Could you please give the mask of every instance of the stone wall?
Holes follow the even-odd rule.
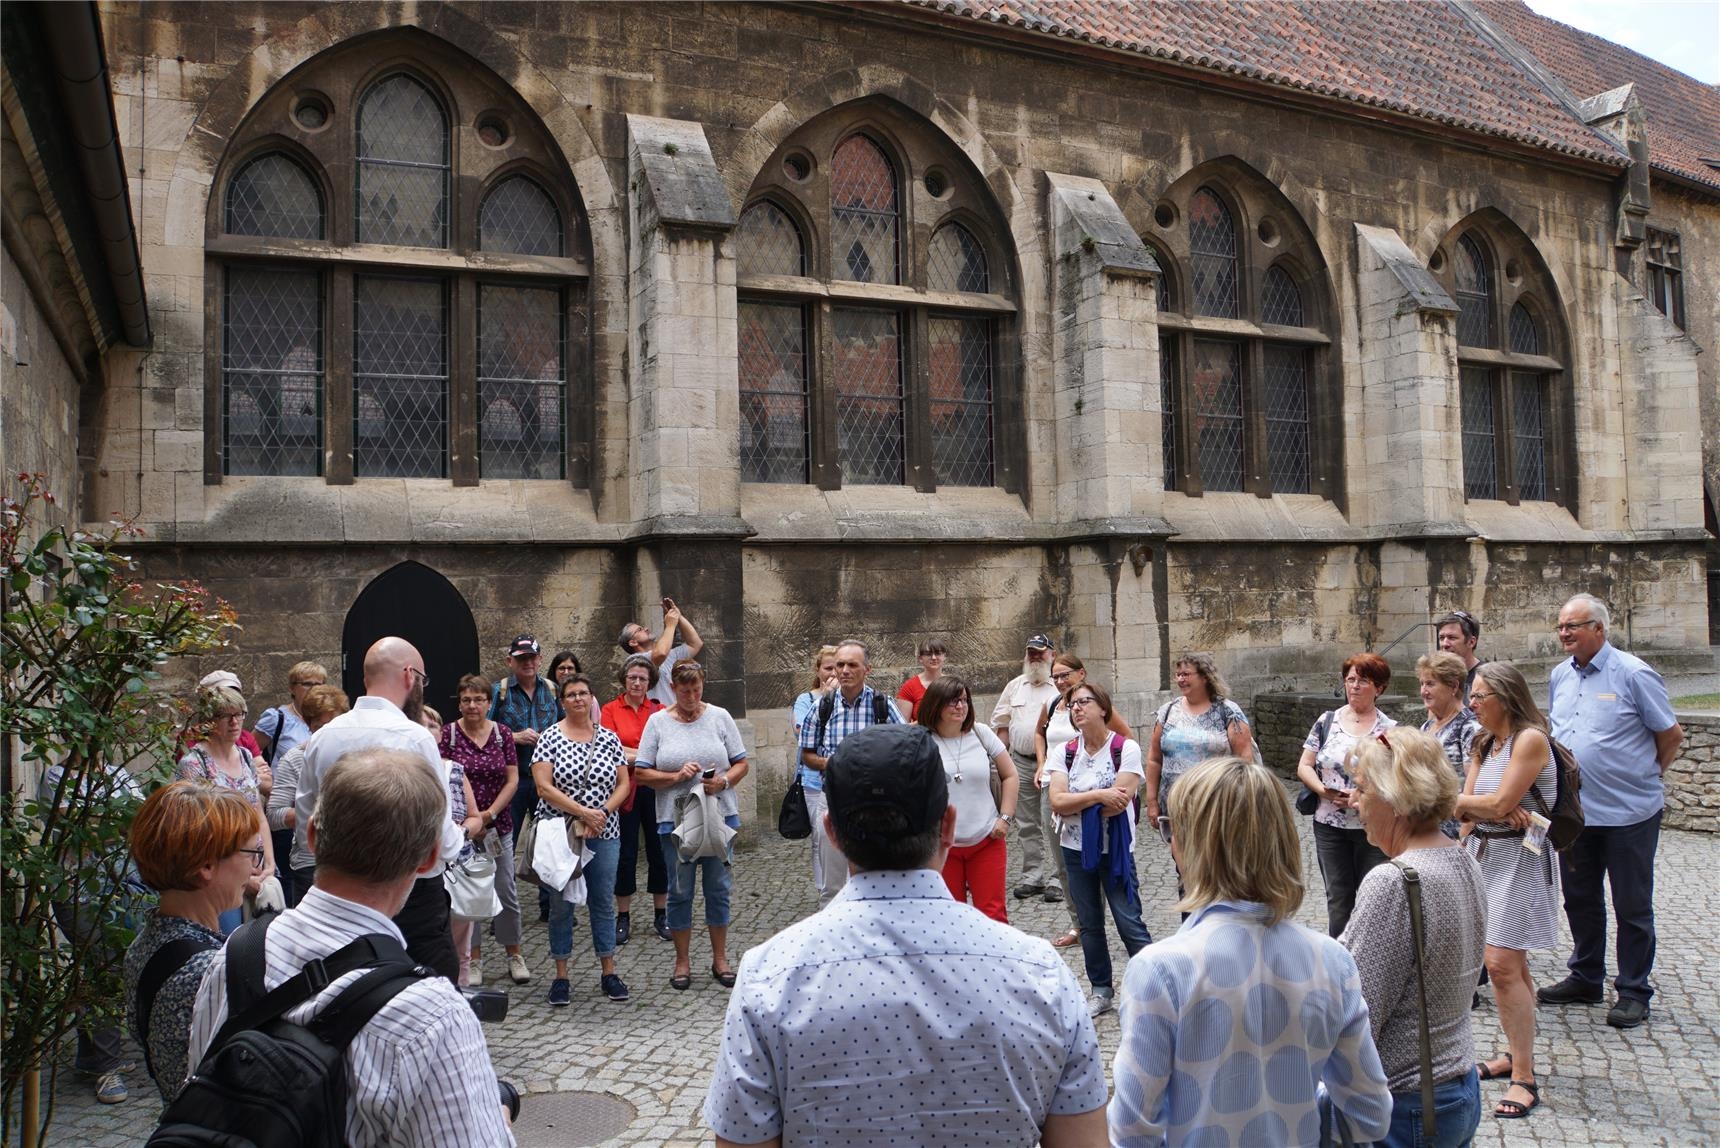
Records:
[[[1678,714],[1685,737],[1679,756],[1669,767],[1666,774],[1666,808],[1663,824],[1665,828],[1720,833],[1720,714]]]

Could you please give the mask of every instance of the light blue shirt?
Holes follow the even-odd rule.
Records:
[[[1075,977],[1051,946],[953,900],[938,871],[854,873],[829,906],[746,953],[728,1007],[722,1042],[705,1106],[705,1121],[719,1137],[745,1144],[776,1137],[798,1148],[874,1145],[1035,1145],[1047,1116],[1087,1113],[1105,1104],[1106,1085],[1095,1031]]]
[[[1664,807],[1664,790],[1654,735],[1677,724],[1662,677],[1642,660],[1607,643],[1603,644],[1587,666],[1578,666],[1574,658],[1561,662],[1551,672],[1549,686],[1549,717],[1553,734],[1573,752],[1582,770],[1582,803],[1586,824],[1597,826],[1628,826],[1647,820]]]
[[[805,791],[823,791],[823,775],[821,771],[811,769],[800,762],[799,738],[801,729],[807,720],[815,715],[820,696],[809,690],[798,696],[793,705],[793,724],[795,736],[794,760],[797,766],[798,774]]]
[[[308,726],[297,712],[283,706],[266,709],[253,728],[253,732],[260,732],[271,739],[272,743],[267,757],[271,763],[280,762],[293,748],[306,740],[310,734]]]
[[[1107,1112],[1112,1144],[1118,1148],[1190,1144],[1315,1145],[1319,1134],[1317,1098],[1322,1083],[1346,1118],[1357,1143],[1377,1140],[1388,1131],[1393,1103],[1374,1043],[1355,961],[1337,941],[1287,920],[1268,927],[1266,907],[1250,902],[1217,902],[1200,910],[1173,936],[1139,952],[1127,965],[1118,1008],[1121,1039],[1112,1074],[1115,1091]]]

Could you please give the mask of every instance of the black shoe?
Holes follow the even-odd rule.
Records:
[[[630,913],[624,912],[617,914],[616,925],[616,945],[623,945],[629,942],[630,936]]]
[[[1043,901],[1051,903],[1063,902],[1064,898],[1062,891],[1056,887],[1048,887],[1043,894]]]
[[[1023,900],[1044,894],[1045,886],[1025,883],[1014,887],[1014,898]]]
[[[672,941],[672,935],[666,923],[666,912],[658,909],[654,914],[653,929],[662,941]]]
[[[1604,994],[1601,987],[1589,985],[1572,975],[1555,984],[1537,990],[1537,1001],[1542,1004],[1596,1004],[1602,1001]]]
[[[1607,1014],[1606,1021],[1610,1026],[1620,1029],[1627,1029],[1639,1026],[1648,1018],[1650,1010],[1648,1002],[1635,998],[1625,998],[1621,997]]]

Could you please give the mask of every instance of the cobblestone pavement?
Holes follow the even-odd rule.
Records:
[[[1650,1023],[1629,1033],[1610,1029],[1601,1006],[1538,1010],[1538,1048],[1545,1103],[1530,1119],[1505,1123],[1483,1116],[1477,1144],[1592,1145],[1720,1145],[1720,948],[1714,937],[1720,914],[1720,836],[1667,832],[1659,856],[1657,994]],[[680,993],[669,988],[672,948],[651,934],[648,896],[635,900],[646,907],[633,941],[622,949],[618,969],[632,988],[632,1002],[616,1005],[601,999],[583,912],[572,974],[574,1007],[554,1010],[546,1005],[545,927],[534,923],[527,931],[527,955],[538,981],[513,991],[513,1013],[504,1025],[486,1027],[497,1070],[529,1094],[555,1090],[594,1090],[628,1101],[637,1113],[630,1127],[604,1144],[689,1146],[711,1143],[702,1125],[701,1108],[728,994],[709,977],[709,946],[700,927],[694,927],[694,988]],[[731,959],[815,908],[805,845],[773,838],[737,859]],[[95,1105],[86,1081],[65,1075],[52,1143],[104,1148],[138,1144],[159,1110],[153,1090],[141,1071],[128,1077],[133,1099],[115,1108]],[[1137,846],[1148,926],[1156,937],[1176,928],[1174,873],[1165,848],[1154,839]],[[1052,936],[1067,924],[1063,905],[1011,901],[1014,922],[1037,935]],[[1312,888],[1298,918],[1315,929],[1324,925],[1323,896],[1304,819],[1304,860]],[[1492,1002],[1483,988],[1483,1006],[1475,1013],[1477,1049],[1503,1047]],[[1564,976],[1561,952],[1531,954],[1531,968],[1542,985]],[[590,1144],[576,1128],[564,1127],[525,1144]],[[1098,1021],[1108,1065],[1117,1044],[1115,1014]],[[491,983],[502,974],[499,946],[486,952]],[[1062,950],[1081,978],[1079,947]],[[1497,1100],[1499,1087],[1484,1084],[1484,1100]]]

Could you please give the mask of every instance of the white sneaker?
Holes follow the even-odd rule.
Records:
[[[467,986],[472,987],[482,987],[483,981],[482,957],[473,957],[469,960],[467,974]]]
[[[509,974],[514,983],[523,985],[531,982],[533,976],[521,954],[513,954],[508,957]]]
[[[1113,990],[1107,989],[1093,991],[1089,998],[1088,1006],[1090,1016],[1096,1018],[1105,1013],[1112,1011],[1114,1007],[1114,995]]]

